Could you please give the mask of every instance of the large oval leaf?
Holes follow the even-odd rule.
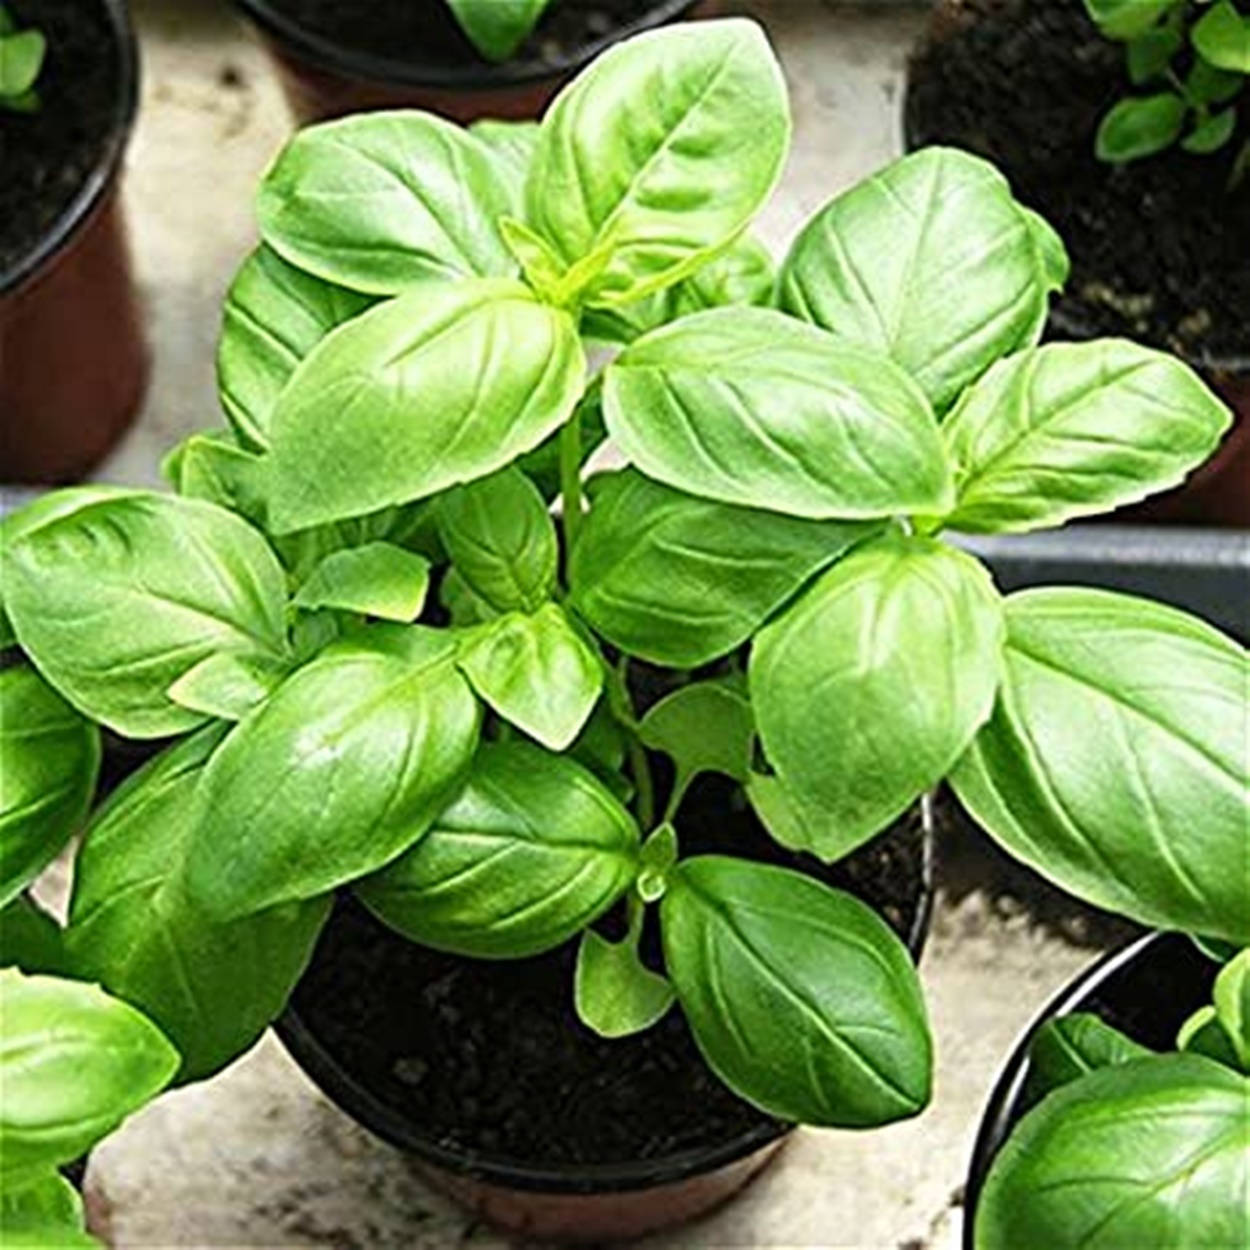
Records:
[[[1122,1250],[1126,1247],[1166,1247],[1170,1250],[1208,1250],[1245,1245],[1250,1187],[1250,1079],[1197,1056],[1166,1055],[1093,1072],[1054,1093],[1022,1121],[994,1162],[975,1214],[976,1250],[1016,1250],[1034,1246],[1054,1250]]]
[[[1230,412],[1193,371],[1177,359],[1123,340],[1104,340],[1081,344],[1053,344],[1002,360],[965,393],[941,429],[955,466],[959,502],[945,524],[969,532],[1019,532],[1059,524],[1074,517],[1100,513],[1174,485],[1212,453],[1231,423]]]
[[[805,517],[875,517],[945,508],[953,501],[950,473],[935,417],[921,390],[889,360],[846,348],[833,336],[771,310],[734,308],[697,313],[645,336],[629,347],[607,370],[603,397],[606,426],[627,459],[649,476],[707,498]]]
[[[742,643],[816,572],[877,529],[873,523],[807,520],[700,499],[656,483],[628,469],[592,482],[593,505],[570,563],[570,583],[574,608],[608,640],[628,653],[653,662],[683,668],[694,668],[730,651]]]
[[[99,730],[67,703],[32,668],[20,665],[0,670],[0,909],[14,899],[62,849],[85,815],[93,795],[100,762]]]
[[[893,533],[863,545],[822,575],[797,603],[758,635],[749,664],[751,697],[763,746],[784,790],[810,818],[802,847],[830,859],[845,853],[883,828],[947,773],[990,713],[999,676],[1003,625],[999,600],[987,573],[973,558],[935,541]]]
[[[638,868],[639,831],[631,815],[593,775],[572,760],[520,742],[483,746],[475,761],[470,780],[458,799],[437,818],[425,838],[393,864],[356,888],[365,902],[384,921],[418,943],[472,957],[517,959],[562,945],[605,912],[630,887]]]
[[[515,264],[500,240],[496,222],[511,209],[508,185],[497,173],[488,149],[465,130],[430,114],[413,111],[372,112],[304,129],[291,140],[261,185],[257,214],[264,241],[292,264],[330,282],[369,294],[392,295],[427,279],[503,276],[515,273]]]
[[[476,746],[482,714],[467,683],[455,667],[456,644],[451,635],[419,626],[375,625],[325,649],[317,659],[290,677],[262,708],[241,723],[215,755],[204,777],[205,801],[188,856],[191,896],[220,919],[237,918],[280,903],[312,898],[381,867],[418,839],[462,782]]]
[[[696,857],[674,869],[661,908],[665,964],[700,1049],[710,1066],[734,1091],[772,1115],[814,1126],[869,1127],[915,1115],[926,1105],[931,1091],[932,1047],[918,977],[903,944],[877,915],[856,899],[794,871],[723,857]]]
[[[178,706],[167,697],[168,686],[210,654],[220,651],[281,656],[286,651],[285,577],[276,557],[257,531],[233,514],[208,503],[174,496],[134,492],[105,498],[26,530],[3,553],[6,604],[22,647],[53,686],[83,713],[128,737],[151,738],[180,733],[204,721],[204,716]]]
[[[227,293],[217,357],[217,378],[220,398],[227,417],[240,440],[250,449],[267,450],[272,416],[277,400],[296,367],[331,330],[364,311],[372,302],[367,296],[321,280],[291,265],[269,247],[262,245],[244,262]]]
[[[674,26],[630,39],[603,55],[562,92],[545,117],[526,186],[527,219],[564,269],[591,260],[579,291],[584,303],[626,303],[673,284],[737,235],[766,201],[780,174],[789,145],[790,127],[785,87],[778,64],[760,28],[750,21],[731,20]]]
[[[393,504],[405,503],[495,471],[536,446],[570,416],[584,381],[585,362],[571,316],[540,303],[520,284],[494,281],[429,284],[377,307],[330,334],[300,366],[278,403],[273,426],[271,521],[277,533],[366,513]]]
[[[250,1047],[281,1010],[306,965],[329,905],[327,900],[285,905],[227,924],[218,923],[193,902],[186,887],[187,858],[199,815],[199,784],[210,758],[224,737],[226,726],[211,726],[160,754],[119,788],[94,818],[76,861],[69,927],[65,935],[68,966],[74,976],[99,982],[110,992],[148,1013],[177,1046],[182,1056],[180,1081],[200,1080],[212,1075]]]
[[[962,151],[931,147],[896,162],[832,201],[802,231],[781,269],[780,294],[782,308],[827,329],[849,344],[891,357],[916,379],[939,411],[945,409],[965,386],[997,359],[1024,344],[1043,321],[1050,282],[1036,236],[1002,176],[989,163]]]
[[[0,1108],[0,1174],[6,1190],[36,1178],[41,1172],[75,1160],[165,1087],[178,1067],[179,1055],[155,1026],[129,1006],[81,982],[39,976],[29,977],[11,969],[0,971],[0,1085],[5,1093]]]
[[[1006,600],[1008,629],[1005,676],[994,712],[950,777],[957,793],[979,823],[1012,854],[1074,894],[1145,923],[1250,944],[1250,874],[1242,871],[1250,851],[1250,786],[1246,731],[1246,696],[1250,675],[1246,651],[1209,626],[1172,608],[1106,591],[1050,587],[1012,595]]]

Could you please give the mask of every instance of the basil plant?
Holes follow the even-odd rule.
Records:
[[[992,1166],[975,1215],[976,1250],[1008,1250],[1037,1245],[1053,1250],[1113,1250],[1128,1246],[1229,1247],[1245,1245],[1250,1204],[1250,950],[1244,950],[1224,966],[1215,983],[1214,1003],[1200,1010],[1181,1029],[1174,1053],[1160,1054],[1140,1045],[1092,1014],[1078,1013],[1050,1022],[1038,1033],[1032,1049],[1029,1094],[1040,1103],[1022,1120]]]
[[[469,41],[484,59],[494,62],[503,62],[510,58],[533,30],[553,0],[445,0],[453,17]]]
[[[81,1198],[57,1169],[78,1159],[163,1089],[180,1065],[178,1055],[164,1035],[135,1009],[89,985],[45,975],[27,976],[12,967],[0,972],[0,1154],[0,1241],[6,1246],[54,1247],[63,1250],[100,1246],[85,1230]]]
[[[43,32],[35,28],[21,28],[5,4],[0,0],[0,112],[34,113],[40,109],[40,99],[36,84],[43,68],[47,50],[47,41]]]
[[[218,366],[227,429],[190,438],[168,458],[173,495],[89,486],[48,495],[6,522],[4,592],[10,629],[29,662],[3,673],[14,787],[2,840],[9,898],[62,846],[87,804],[99,725],[128,738],[174,740],[87,819],[65,941],[75,970],[151,1013],[183,1052],[182,1080],[212,1073],[254,1040],[299,978],[335,891],[347,889],[409,940],[475,959],[521,958],[580,941],[573,997],[586,1027],[623,1037],[680,1008],[711,1068],[745,1099],[785,1120],[861,1128],[916,1114],[930,1097],[932,1047],[917,977],[903,945],[867,905],[803,872],[729,856],[688,854],[691,782],[707,772],[728,776],[781,846],[832,863],[867,843],[945,778],[998,841],[1079,895],[1150,922],[1247,943],[1245,652],[1204,624],[1168,607],[1098,591],[1056,588],[1002,597],[984,568],[945,535],[1030,530],[1110,509],[1176,483],[1214,449],[1230,414],[1182,362],[1120,340],[1038,347],[1050,295],[1067,272],[1062,243],[985,162],[949,149],[918,152],[832,200],[804,229],[778,270],[748,231],[785,163],[791,127],[781,71],[757,25],[732,19],[670,28],[617,45],[566,88],[539,126],[490,124],[466,131],[415,111],[372,114],[303,130],[278,158],[259,191],[260,245],[229,290]],[[622,466],[588,477],[588,462],[608,436]],[[644,927],[658,923],[662,960],[639,952]],[[611,910],[627,921],[615,941],[594,926]]]
[[[1099,159],[1119,164],[1148,157],[1178,144],[1187,152],[1203,156],[1238,145],[1229,184],[1235,186],[1250,173],[1250,140],[1238,118],[1250,72],[1250,10],[1243,0],[1083,0],[1087,11],[1105,37],[1124,44],[1128,77],[1138,91],[1115,104],[1102,121],[1095,143]]]

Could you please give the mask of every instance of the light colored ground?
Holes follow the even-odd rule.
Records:
[[[506,1245],[412,1177],[401,1156],[372,1139],[318,1095],[269,1037],[248,1057],[216,1082],[166,1097],[96,1153],[89,1185],[110,1208],[118,1247],[331,1247],[335,1250],[415,1250]],[[262,55],[219,0],[134,0],[147,63],[142,114],[130,157],[126,190],[154,343],[154,382],[143,420],[100,475],[108,480],[155,484],[161,453],[186,432],[217,421],[211,368],[220,300],[234,269],[255,241],[250,206],[254,183],[289,131],[289,119]],[[958,906],[942,905],[923,971],[940,1051],[935,1104],[921,1120],[872,1135],[804,1132],[775,1167],[737,1203],[702,1223],[647,1243],[654,1247],[852,1247],[864,1250],[954,1250],[960,1215],[954,1207],[980,1111],[997,1067],[1034,1011],[1093,956],[1045,935],[1023,916],[1004,922],[975,894]],[[747,6],[767,21],[791,81],[797,139],[787,178],[762,224],[765,238],[779,251],[804,219],[830,196],[896,154],[903,58],[923,19],[914,12],[882,4],[858,14],[811,0],[757,0]]]

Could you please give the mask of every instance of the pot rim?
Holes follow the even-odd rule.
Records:
[[[1014,1110],[1023,1094],[1029,1073],[1029,1055],[1035,1035],[1048,1021],[1081,1009],[1089,999],[1128,966],[1153,955],[1175,942],[1190,942],[1189,937],[1170,931],[1156,931],[1144,935],[1100,958],[1066,985],[1032,1020],[1019,1037],[1002,1069],[985,1106],[977,1133],[964,1188],[964,1216],[961,1250],[975,1250],[974,1235],[975,1215],[983,1187],[991,1166],[1014,1126]]]
[[[0,271],[0,299],[15,292],[40,272],[61,253],[95,212],[114,183],[130,138],[139,104],[140,64],[133,26],[125,0],[96,0],[109,22],[115,42],[120,84],[114,106],[113,124],[90,172],[73,197],[32,248],[7,271]]]
[[[342,76],[367,80],[393,87],[459,89],[466,92],[502,90],[548,79],[558,79],[576,71],[617,42],[669,22],[696,7],[700,0],[653,0],[644,15],[615,27],[611,32],[580,45],[574,52],[553,62],[510,60],[497,65],[486,62],[453,67],[387,57],[348,48],[307,30],[296,19],[276,9],[269,0],[234,0],[235,4],[264,32],[314,67]]]
[[[395,1147],[443,1170],[516,1191],[585,1196],[644,1190],[666,1186],[720,1170],[754,1154],[792,1133],[796,1126],[778,1123],[760,1125],[715,1147],[688,1149],[662,1158],[605,1164],[532,1165],[482,1152],[452,1149],[422,1135],[416,1123],[374,1094],[332,1057],[290,1002],[273,1027],[293,1060],[325,1095],[366,1129]],[[935,829],[931,803],[921,799],[923,832],[920,899],[906,945],[918,965],[926,943],[934,900],[933,872]]]

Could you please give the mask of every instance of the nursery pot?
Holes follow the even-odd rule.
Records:
[[[1030,1026],[1014,1050],[992,1092],[978,1132],[965,1189],[964,1250],[975,1250],[974,1235],[978,1201],[995,1158],[1029,1108],[1025,1093],[1030,1071],[1030,1052],[1036,1032],[1051,1019],[1077,1012],[1092,1012],[1145,1046],[1164,1052],[1173,1049],[1180,1027],[1193,1013],[1209,1002],[1218,967],[1186,936],[1173,933],[1153,933],[1100,960],[1062,991]]]
[[[437,0],[399,0],[407,4],[424,3],[432,12],[420,19],[434,28],[452,27],[443,37],[452,47],[424,46],[405,56],[359,49],[312,26],[290,12],[290,0],[235,0],[256,27],[275,64],[289,105],[301,125],[363,111],[396,108],[424,109],[464,124],[483,118],[535,120],[562,85],[613,43],[657,26],[708,12],[715,0],[640,0],[637,13],[605,34],[585,33],[581,42],[544,56],[529,50],[542,31],[513,60],[495,65],[478,57]]]
[[[490,1222],[530,1238],[585,1242],[629,1239],[689,1220],[729,1200],[775,1158],[793,1129],[740,1102],[705,1069],[677,1008],[646,1033],[616,1042],[598,1039],[576,1021],[570,1000],[576,943],[535,960],[488,964],[427,952],[386,929],[354,901],[340,899],[278,1031],[293,1059],[334,1103],[371,1132],[407,1153],[418,1174]],[[855,855],[861,866],[825,870],[826,879],[847,885],[857,871],[867,883],[893,871],[895,856],[908,855],[915,887],[905,909],[884,911],[918,960],[927,933],[931,903],[931,821],[917,813]],[[466,1080],[472,1080],[473,1101],[466,1117],[502,1102],[527,1134],[536,1120],[571,1124],[580,1142],[606,1139],[612,1148],[559,1163],[514,1156],[479,1139],[471,1147],[453,1125],[432,1122],[458,1107]],[[388,1069],[368,1071],[358,1057],[376,1043],[388,1066],[397,1052],[376,1041],[405,1012],[409,1019],[395,1031],[420,1030],[436,1015],[424,1052],[438,1070],[424,1076],[425,1064],[408,1057]],[[421,1096],[433,1110],[425,1117],[398,1105],[392,1071],[428,1085]],[[649,1144],[630,1157],[613,1117],[618,1112],[648,1126],[631,1139]],[[469,978],[486,1007],[467,1013],[456,988]],[[477,1065],[499,1068],[499,1082],[479,1079]],[[498,1054],[501,1046],[522,1052],[519,1064]],[[705,1138],[694,1144],[692,1122]],[[441,1056],[457,1051],[446,1070]]]
[[[0,477],[7,481],[61,484],[84,476],[113,448],[136,414],[146,387],[148,364],[118,189],[124,154],[137,107],[139,63],[124,0],[90,0],[107,25],[115,64],[115,84],[106,133],[99,141],[80,185],[33,242],[0,270]],[[48,5],[33,4],[17,9],[17,16],[43,28],[50,42],[45,78],[58,72],[58,32]],[[29,118],[0,114],[0,129],[34,125]],[[41,112],[59,107],[53,76]],[[66,67],[66,78],[80,82],[74,67]]]
[[[1104,336],[1126,337],[1163,347],[1193,366],[1232,408],[1236,422],[1214,455],[1178,488],[1116,512],[1116,521],[1250,527],[1250,328],[1243,303],[1250,298],[1250,254],[1244,242],[1250,227],[1250,187],[1225,191],[1232,151],[1200,159],[1177,149],[1118,168],[1102,164],[1093,153],[1098,121],[1129,87],[1122,46],[1101,38],[1078,0],[938,0],[926,37],[912,57],[904,103],[903,130],[908,151],[933,143],[968,149],[996,163],[1022,199],[1049,219],[1070,247],[1074,268],[1065,292],[1054,299],[1046,337],[1080,340]]]

